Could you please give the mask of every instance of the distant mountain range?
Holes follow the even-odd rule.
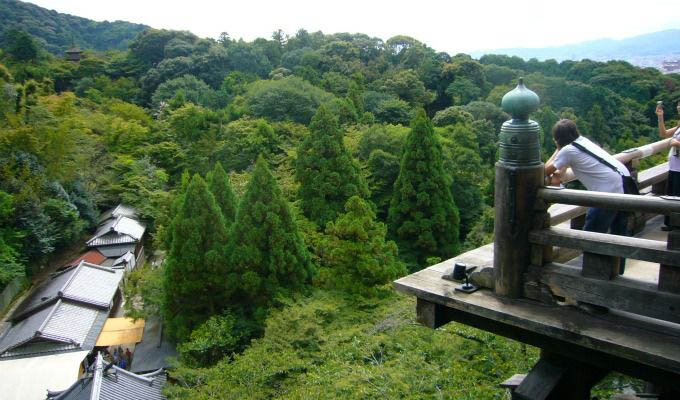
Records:
[[[144,30],[149,26],[120,21],[110,22],[99,22],[46,9],[33,4],[12,0],[0,0],[0,39],[5,30],[15,28],[29,33],[37,38],[46,50],[54,54],[60,55],[74,44],[84,49],[93,49],[99,51],[105,51],[111,49],[127,49],[129,42],[140,32]]]
[[[557,47],[537,48],[510,48],[471,52],[472,57],[478,58],[485,54],[503,54],[513,56],[518,56],[525,59],[535,58],[539,60],[554,59],[558,61],[589,59],[597,61],[618,60],[625,60],[635,65],[644,66],[658,66],[663,60],[680,59],[680,30],[674,29],[651,33],[620,40],[604,39],[590,41]]]

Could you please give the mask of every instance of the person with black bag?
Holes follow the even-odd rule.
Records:
[[[639,194],[636,184],[626,167],[603,149],[585,137],[581,136],[575,123],[567,118],[557,122],[554,126],[552,132],[557,149],[555,153],[545,164],[545,174],[553,184],[560,184],[560,171],[570,167],[576,177],[588,190],[613,193],[625,193],[624,186],[629,187],[628,194]],[[583,230],[602,233],[608,233],[625,236],[629,236],[628,225],[628,213],[610,209],[590,208],[587,212]],[[621,260],[620,273],[624,271],[625,260]]]

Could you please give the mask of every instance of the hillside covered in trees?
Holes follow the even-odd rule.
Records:
[[[41,45],[43,49],[55,55],[61,55],[68,49],[74,46],[98,51],[115,50],[125,50],[130,42],[139,33],[148,27],[144,25],[121,21],[111,22],[107,21],[99,22],[42,8],[33,4],[16,0],[0,0],[0,36],[10,29],[20,29],[34,36]]]
[[[127,279],[126,292],[131,316],[161,314],[181,353],[168,394],[173,398],[502,398],[497,383],[518,370],[526,370],[536,358],[536,350],[453,323],[439,331],[428,331],[413,322],[412,300],[396,295],[388,285],[394,279],[490,241],[493,229],[493,179],[497,134],[508,117],[499,107],[501,96],[514,87],[519,76],[541,97],[541,108],[532,116],[542,127],[542,154],[546,159],[554,150],[549,128],[560,118],[573,118],[583,133],[615,153],[656,139],[654,106],[659,99],[671,105],[680,100],[680,75],[665,75],[622,62],[528,60],[489,54],[478,59],[439,52],[411,37],[399,36],[384,40],[361,34],[275,31],[271,37],[237,42],[224,33],[218,40],[200,38],[188,32],[147,29],[134,38],[123,52],[91,53],[78,63],[48,54],[36,37],[18,28],[3,33],[0,68],[0,288],[18,276],[34,274],[52,256],[93,228],[100,211],[121,201],[139,209],[153,236],[150,246],[168,254],[161,268],[140,268]],[[677,120],[674,107],[667,107],[667,120]]]

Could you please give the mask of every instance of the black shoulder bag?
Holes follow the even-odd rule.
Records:
[[[571,144],[580,150],[588,154],[596,159],[601,163],[612,169],[620,175],[622,179],[624,193],[627,194],[638,195],[640,194],[637,182],[630,176],[625,175],[614,166],[610,163],[605,160],[587,149],[582,145],[574,141]]]

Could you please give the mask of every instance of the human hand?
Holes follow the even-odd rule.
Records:
[[[561,177],[559,171],[555,171],[549,178],[551,187],[552,186],[559,186],[561,183]]]
[[[663,106],[662,104],[658,104],[655,111],[658,117],[662,119],[664,115],[664,111]]]

